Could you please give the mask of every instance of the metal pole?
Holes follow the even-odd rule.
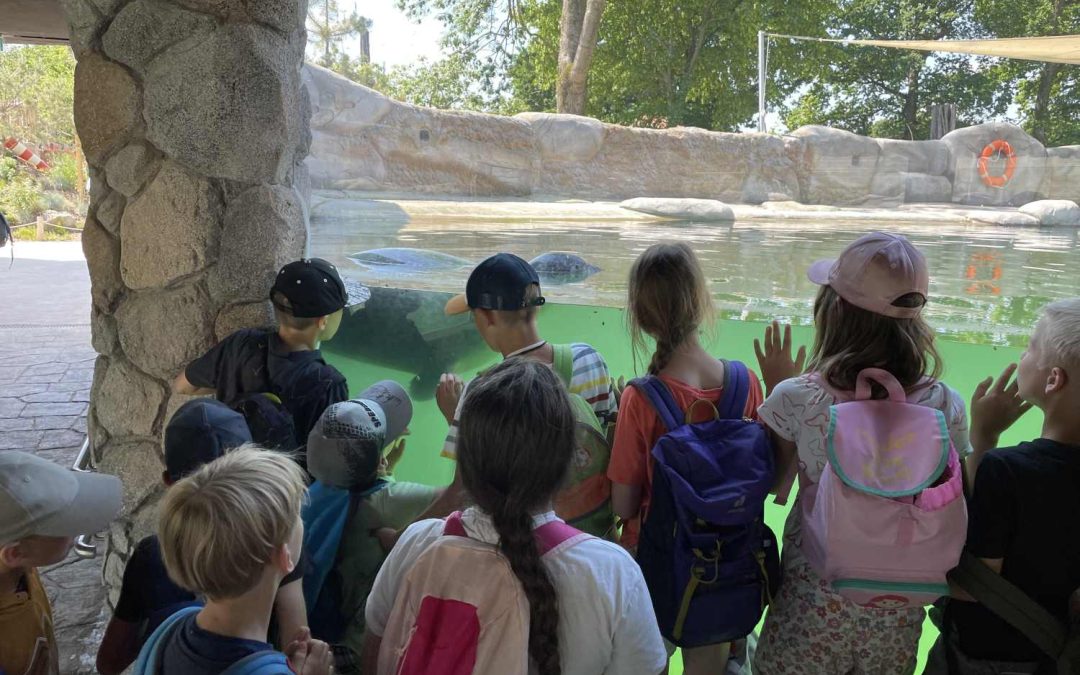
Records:
[[[758,131],[763,133],[766,132],[766,96],[765,92],[766,82],[766,35],[765,31],[758,31],[758,105],[759,109],[758,118]]]

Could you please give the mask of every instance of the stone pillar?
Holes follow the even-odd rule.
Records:
[[[92,280],[92,333],[97,359],[88,424],[98,470],[119,475],[126,486],[122,518],[110,528],[104,574],[114,603],[126,557],[137,540],[153,530],[161,482],[161,437],[165,422],[182,401],[170,394],[170,382],[186,363],[230,331],[247,325],[266,325],[273,318],[266,294],[278,266],[302,255],[306,242],[303,161],[310,143],[309,104],[300,76],[306,39],[304,24],[307,0],[62,0],[71,28],[73,50],[78,60],[75,77],[75,120],[92,178],[91,203],[82,240]]]

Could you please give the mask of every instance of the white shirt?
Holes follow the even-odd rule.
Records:
[[[668,659],[657,625],[648,591],[638,565],[620,546],[598,539],[590,539],[544,559],[557,593],[559,608],[559,644],[563,675],[657,675],[667,664]],[[377,577],[366,607],[366,622],[369,631],[376,635],[384,634],[397,592],[407,572],[423,551],[441,536],[444,528],[444,520],[426,520],[414,524],[405,531],[384,563]],[[489,517],[478,509],[470,508],[461,515],[464,528],[471,538],[494,544],[499,539]],[[558,519],[552,511],[534,517],[534,527]]]

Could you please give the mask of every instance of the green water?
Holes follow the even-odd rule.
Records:
[[[410,384],[414,398],[414,415],[405,455],[396,472],[399,478],[434,484],[447,484],[453,475],[453,463],[439,455],[448,426],[435,405],[429,379],[416,380],[421,370],[438,370],[442,364],[468,379],[497,358],[476,336],[468,317],[446,318],[435,312],[450,294],[434,293],[406,293],[408,316],[393,313],[398,304],[384,304],[381,315],[367,316],[368,308],[345,320],[339,337],[323,346],[326,357],[347,376],[353,394],[359,393],[366,384],[387,378]],[[637,375],[622,310],[616,308],[549,304],[540,313],[541,336],[554,343],[583,341],[591,344],[603,354],[614,377]],[[943,339],[939,345],[945,366],[944,380],[968,399],[977,383],[988,375],[996,375],[1009,363],[1019,359],[1020,347],[964,343]],[[752,321],[719,320],[711,337],[711,349],[718,355],[755,365],[752,340],[762,335],[765,324]],[[1003,436],[1002,443],[1009,444],[1038,436],[1042,419],[1034,410]],[[782,532],[787,509],[769,504],[766,519],[778,534]],[[920,662],[936,637],[936,630],[927,621],[920,650]],[[795,339],[806,344],[812,335],[808,326],[795,327]],[[419,334],[423,332],[436,347],[432,350]],[[681,673],[681,663],[675,658],[672,672]]]

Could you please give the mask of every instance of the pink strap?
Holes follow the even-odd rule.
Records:
[[[870,380],[875,381],[886,388],[890,401],[904,403],[908,401],[905,391],[898,381],[891,373],[879,368],[869,368],[861,370],[856,379],[855,400],[867,400],[871,398],[871,391]]]
[[[534,533],[540,554],[544,555],[572,539],[579,536],[585,537],[584,533],[561,521],[551,521],[535,529]],[[448,536],[469,537],[462,522],[462,515],[459,510],[449,515],[445,521],[443,535]]]

